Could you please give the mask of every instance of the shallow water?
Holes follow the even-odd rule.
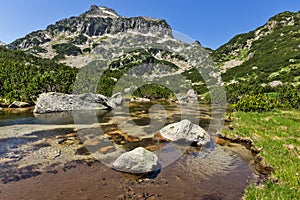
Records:
[[[211,134],[216,134],[221,123],[214,123],[212,109],[217,113],[222,113],[222,109],[203,104],[196,108],[187,106],[183,109],[172,103],[150,103],[148,104],[136,104],[126,105],[114,111],[94,111],[73,113],[69,112],[38,115],[32,114],[32,110],[17,112],[10,110],[0,112],[0,181],[0,199],[184,199],[238,199],[242,197],[244,188],[251,182],[256,182],[256,176],[250,168],[251,154],[244,148],[236,144],[231,148],[219,146],[212,148],[178,147],[179,153],[173,159],[171,154],[160,155],[160,150],[153,151],[162,159],[167,159],[166,163],[154,179],[140,179],[136,176],[115,171],[108,167],[106,162],[91,161],[100,154],[90,154],[81,143],[94,141],[96,139],[106,143],[114,143],[118,138],[107,140],[107,134],[116,131],[121,131],[139,138],[150,138],[161,128],[167,124],[179,121],[186,118],[197,123]],[[154,146],[158,148],[163,148],[165,144],[160,144],[150,139],[145,139],[138,142],[127,142],[121,145],[113,144],[118,151],[129,150],[138,146]],[[97,153],[100,146],[98,142],[93,148],[97,147]],[[91,141],[85,139],[88,135]],[[78,136],[71,135],[77,132]],[[78,160],[90,160],[85,162]]]

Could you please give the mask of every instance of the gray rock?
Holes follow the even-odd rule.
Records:
[[[129,88],[125,88],[124,91],[125,93],[129,93],[131,91],[131,87],[127,87]]]
[[[210,144],[211,140],[210,137],[207,132],[198,125],[194,124],[188,120],[182,120],[181,122],[170,124],[159,131],[162,137],[168,140],[173,141],[178,141],[183,140],[191,142],[195,142],[198,146],[202,146]]]
[[[186,96],[180,97],[179,100],[181,103],[187,103],[197,101],[197,92],[195,90],[191,89],[187,92]]]
[[[31,105],[29,103],[17,101],[15,101],[9,105],[8,108],[19,108],[28,107]]]
[[[44,93],[40,95],[36,103],[34,110],[35,113],[43,113],[58,112],[76,110],[83,110],[104,109],[114,109],[116,106],[109,98],[103,95],[99,94],[86,93],[77,95],[75,94],[67,94],[51,92],[49,93]]]
[[[188,98],[197,98],[197,92],[192,89],[188,90],[188,91],[186,95]]]
[[[270,87],[276,87],[281,86],[284,84],[280,81],[271,81],[273,82],[269,83]]]
[[[123,101],[123,98],[121,93],[117,93],[113,95],[112,94],[111,100],[114,104],[118,106],[121,105],[122,105]]]
[[[144,173],[151,172],[156,170],[158,166],[158,157],[153,153],[141,147],[139,147],[129,152],[127,152],[121,155],[113,164],[113,168],[120,171],[131,173]]]

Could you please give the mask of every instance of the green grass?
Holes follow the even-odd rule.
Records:
[[[252,138],[256,147],[263,147],[263,151],[259,153],[264,158],[266,163],[272,165],[274,169],[274,172],[271,179],[261,186],[251,186],[246,189],[245,194],[245,199],[276,199],[280,200],[291,199],[300,199],[300,114],[299,110],[287,111],[275,110],[277,111],[259,113],[255,112],[246,113],[242,112],[237,112],[233,113],[234,122],[232,122],[234,127],[233,131],[224,130],[224,134],[242,137]],[[295,148],[291,149],[291,144]]]

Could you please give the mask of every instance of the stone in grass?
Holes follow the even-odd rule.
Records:
[[[127,152],[123,154],[114,162],[112,167],[117,170],[120,171],[130,173],[135,173],[142,174],[152,172],[156,170],[157,170],[158,164],[158,157],[153,153],[147,150],[142,147],[139,147],[131,151]]]
[[[183,120],[177,123],[170,124],[163,128],[159,131],[161,137],[168,141],[176,142],[182,141],[186,141],[191,143],[191,144],[195,143],[198,146],[205,146],[210,144],[211,140],[209,134],[197,124],[194,124],[188,120]]]

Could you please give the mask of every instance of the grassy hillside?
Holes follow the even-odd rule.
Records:
[[[242,64],[227,70],[223,75],[223,79],[226,83],[232,80],[249,80],[254,79],[260,83],[268,83],[275,80],[284,82],[299,83],[300,81],[300,13],[285,12],[271,18],[264,26],[260,27],[255,30],[245,34],[238,35],[231,40],[226,44],[222,46],[212,53],[215,61],[221,66],[227,61],[234,60],[242,61]]]

